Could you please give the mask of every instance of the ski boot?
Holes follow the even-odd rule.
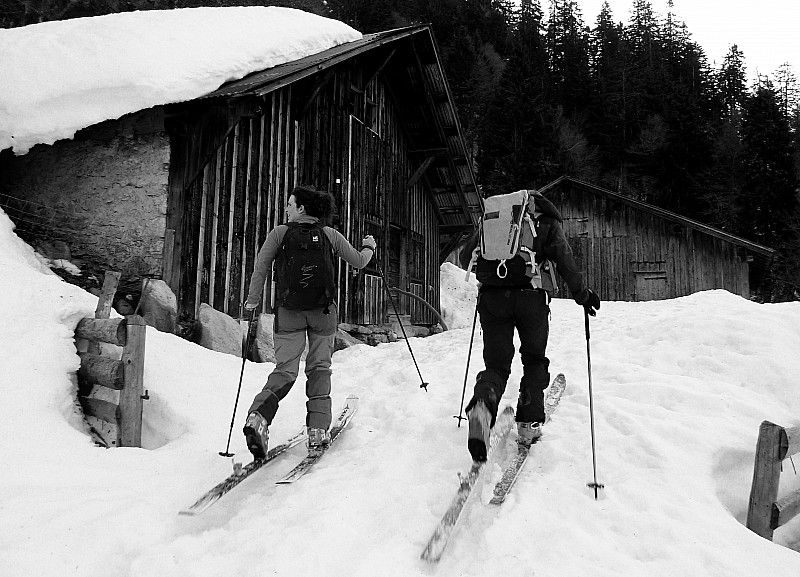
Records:
[[[321,455],[330,443],[330,435],[329,431],[325,429],[308,427],[308,456],[315,457]]]
[[[518,432],[517,443],[521,446],[528,447],[542,436],[542,424],[539,422],[518,422],[517,425]]]
[[[474,461],[486,461],[488,452],[491,426],[491,415],[489,410],[484,402],[479,400],[475,405],[467,414],[469,424],[468,443],[468,449]]]
[[[254,459],[258,460],[266,458],[268,447],[268,426],[265,418],[255,410],[248,415],[243,431],[247,442],[248,448],[253,455]]]

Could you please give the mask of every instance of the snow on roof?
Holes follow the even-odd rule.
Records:
[[[274,7],[206,7],[186,9],[143,11],[44,23],[0,31],[0,150],[11,148],[17,154],[24,154],[37,143],[51,144],[59,139],[72,138],[77,131],[99,122],[158,105],[189,100],[211,92],[226,82],[348,42],[360,39],[362,34],[341,22],[295,9]]]

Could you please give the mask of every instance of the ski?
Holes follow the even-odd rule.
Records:
[[[338,437],[342,431],[349,423],[358,408],[358,398],[354,396],[349,396],[346,400],[345,405],[330,429],[330,444],[325,447],[319,454],[306,456],[300,463],[281,479],[276,483],[281,484],[287,484],[295,482],[302,477],[317,463]]]
[[[196,515],[204,511],[262,467],[286,451],[302,442],[307,438],[305,425],[301,430],[286,441],[270,449],[264,459],[256,459],[243,467],[235,465],[234,473],[214,487],[198,499],[194,504],[179,512],[182,515]]]
[[[530,446],[518,445],[518,450],[517,454],[506,467],[501,478],[495,486],[492,499],[490,500],[490,504],[498,505],[502,504],[516,481],[526,461],[530,452]],[[552,413],[556,410],[566,386],[566,380],[564,374],[558,374],[548,389],[544,399],[545,413],[545,424],[550,420]]]
[[[463,509],[486,464],[494,451],[507,437],[514,421],[514,409],[509,405],[497,418],[490,436],[490,445],[486,461],[480,462],[474,461],[468,474],[464,476],[459,474],[460,481],[458,489],[451,503],[428,542],[421,555],[422,559],[430,563],[437,563],[442,555],[449,539],[454,530]]]

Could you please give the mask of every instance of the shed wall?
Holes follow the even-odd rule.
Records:
[[[176,133],[173,160],[180,158],[171,177],[171,195],[168,228],[175,231],[174,254],[170,276],[183,310],[191,314],[204,302],[237,317],[249,283],[255,257],[268,232],[283,221],[285,205],[293,186],[307,183],[332,192],[338,201],[338,220],[333,223],[358,249],[362,236],[372,233],[378,241],[377,264],[374,260],[364,271],[356,271],[341,261],[339,273],[339,320],[346,323],[379,324],[389,320],[381,272],[389,284],[419,295],[438,308],[439,297],[437,224],[431,203],[421,183],[406,191],[406,184],[415,166],[410,159],[401,121],[379,75],[364,88],[360,88],[363,76],[358,63],[351,63],[279,89],[257,100],[248,100],[225,112],[215,105],[197,117],[184,119],[187,125]],[[429,312],[404,297],[397,299],[402,313],[411,313],[413,323],[428,324],[435,322]],[[264,310],[271,310],[271,281],[264,290]]]
[[[564,230],[578,264],[583,271],[589,286],[595,288],[604,300],[638,301],[674,298],[709,289],[724,289],[749,299],[748,264],[738,257],[736,245],[694,229],[670,221],[593,192],[572,189],[553,191],[547,195],[564,217]],[[561,286],[561,296],[570,294]]]
[[[166,210],[169,157],[169,141],[164,129],[162,112],[158,109],[151,109],[114,121],[108,121],[79,132],[73,140],[62,140],[50,145],[36,145],[26,155],[4,157],[0,172],[0,193],[28,202],[17,205],[30,216],[30,223],[32,236],[64,240],[69,244],[73,257],[87,259],[95,263],[108,266],[129,276],[161,275]]]

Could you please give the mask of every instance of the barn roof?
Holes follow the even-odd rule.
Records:
[[[417,169],[410,179],[410,184],[422,179],[431,196],[442,234],[455,234],[467,232],[477,225],[482,208],[482,202],[452,95],[446,80],[433,35],[428,24],[365,35],[362,39],[340,45],[316,54],[254,73],[225,85],[203,97],[233,99],[261,96],[360,55],[367,54],[374,63],[373,78],[383,71],[394,101],[400,112]]]
[[[731,243],[742,249],[743,256],[752,256],[757,270],[763,272],[768,269],[775,252],[775,250],[711,226],[707,225],[653,205],[637,200],[595,185],[569,176],[562,176],[541,188],[539,192],[546,195],[548,191],[565,186],[578,188],[593,193],[601,195],[613,200],[651,214]]]

